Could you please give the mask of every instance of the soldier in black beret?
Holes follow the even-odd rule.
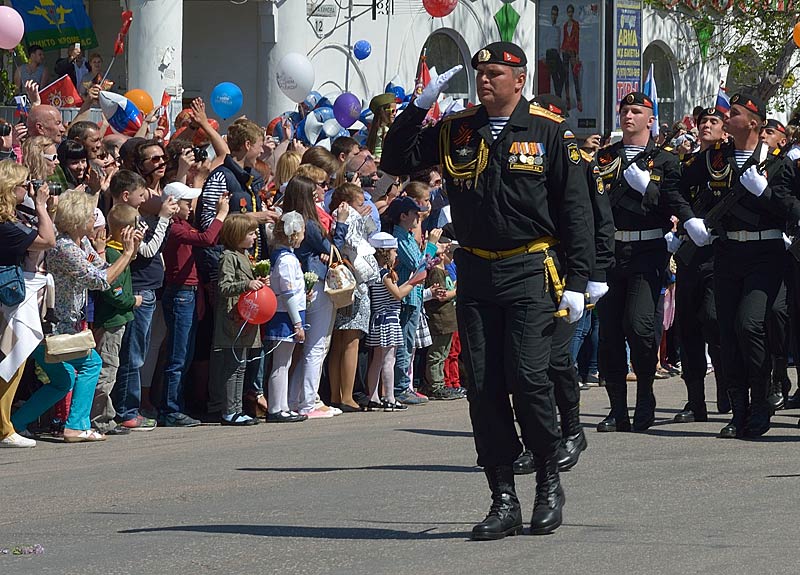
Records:
[[[711,147],[725,138],[724,124],[725,113],[714,107],[709,107],[702,110],[699,115],[697,120],[698,134],[698,138],[700,145],[700,153]]]
[[[472,529],[472,539],[498,539],[523,532],[521,510],[515,489],[512,465],[523,450],[514,423],[519,422],[524,444],[532,451],[536,466],[536,497],[530,525],[532,534],[550,533],[561,525],[564,493],[559,480],[557,453],[561,438],[555,416],[552,383],[548,376],[552,333],[562,314],[571,323],[582,317],[593,258],[593,223],[583,164],[575,138],[558,115],[528,103],[521,95],[527,78],[525,53],[516,45],[498,41],[478,51],[472,59],[480,105],[450,116],[431,128],[419,129],[430,107],[460,66],[446,72],[430,83],[395,122],[386,137],[381,169],[400,176],[434,165],[442,164],[455,234],[461,247],[455,257],[460,276],[457,311],[464,363],[471,385],[467,393],[479,465],[483,467],[492,493],[492,505],[486,518]]]
[[[787,136],[785,126],[779,120],[770,118],[766,122],[761,131],[760,138],[769,145],[783,150],[787,143]]]

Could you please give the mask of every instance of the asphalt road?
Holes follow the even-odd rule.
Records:
[[[780,412],[771,431],[760,441],[733,441],[714,438],[728,417],[715,414],[707,424],[671,424],[670,419],[683,404],[685,391],[679,378],[657,382],[658,422],[647,434],[597,434],[593,428],[609,407],[603,389],[582,392],[582,416],[588,432],[589,447],[574,470],[561,476],[566,490],[565,524],[553,535],[512,537],[498,542],[470,542],[467,536],[472,524],[482,519],[490,503],[483,473],[476,467],[466,401],[438,402],[396,413],[346,414],[332,419],[240,429],[211,426],[185,430],[159,429],[88,445],[41,441],[35,450],[0,450],[0,548],[41,544],[45,553],[31,556],[0,556],[0,575],[205,573],[378,574],[505,573],[678,574],[797,573],[796,507],[800,461],[797,451],[797,412]],[[528,518],[533,501],[533,478],[520,478],[516,484]]]

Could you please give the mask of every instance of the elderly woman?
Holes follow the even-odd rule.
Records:
[[[54,334],[75,334],[81,331],[88,290],[106,290],[128,266],[137,249],[133,227],[124,229],[122,236],[123,251],[121,257],[110,266],[93,249],[87,237],[92,231],[94,223],[94,197],[81,191],[71,190],[61,195],[54,222],[59,232],[55,247],[47,252],[48,271],[53,275],[56,293]],[[50,383],[38,389],[32,396],[11,418],[16,429],[23,430],[71,390],[73,394],[69,416],[65,424],[64,441],[68,443],[98,441],[105,440],[105,436],[91,429],[90,412],[102,362],[96,351],[91,350],[87,356],[59,363],[48,363],[45,359],[46,344],[41,344],[32,355],[50,378]]]
[[[53,225],[47,213],[47,201],[49,193],[46,186],[41,186],[35,194],[28,178],[30,173],[27,168],[10,160],[0,161],[0,243],[4,248],[0,253],[0,266],[14,266],[20,264],[28,252],[40,252],[55,246],[55,234]],[[10,418],[13,400],[25,367],[25,360],[18,366],[12,365],[9,370],[17,368],[7,381],[0,376],[0,447],[34,447],[37,442],[17,434]],[[3,341],[12,342],[16,339],[12,329],[12,323],[6,320],[13,314],[15,310],[0,305],[0,356],[3,360],[0,365],[12,360],[5,355],[10,350],[5,348]],[[18,206],[25,200],[26,196],[32,197],[38,219],[38,227],[26,226],[20,222],[16,212]]]

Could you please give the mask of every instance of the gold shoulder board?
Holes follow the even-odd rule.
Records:
[[[536,116],[543,117],[551,120],[557,123],[561,123],[565,121],[564,118],[541,107],[536,105],[530,105],[529,111],[531,115]]]
[[[481,106],[472,106],[474,107],[467,108],[459,112],[451,114],[445,117],[443,121],[449,121],[469,117],[477,113],[477,112]]]

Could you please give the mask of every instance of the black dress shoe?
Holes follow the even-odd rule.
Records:
[[[631,431],[630,418],[618,419],[611,415],[609,415],[597,425],[597,432],[627,432]]]
[[[696,422],[694,412],[688,409],[684,409],[684,410],[676,414],[673,419],[673,423],[691,423]]]
[[[729,423],[719,432],[718,437],[726,439],[736,439],[742,437],[742,435],[736,425]]]
[[[471,539],[480,541],[485,540],[497,540],[509,536],[518,535],[523,532],[523,528],[520,504],[515,492],[513,471],[511,466],[497,466],[484,469],[492,494],[492,503],[489,513],[483,521],[472,528]]]
[[[531,520],[530,531],[531,535],[544,535],[554,532],[562,523],[562,510],[565,500],[564,492],[560,483],[557,460],[553,458],[536,462],[537,471],[536,476],[537,483],[534,507]]]
[[[516,460],[513,465],[513,473],[516,475],[525,475],[534,473],[533,457],[531,452],[526,450]]]

